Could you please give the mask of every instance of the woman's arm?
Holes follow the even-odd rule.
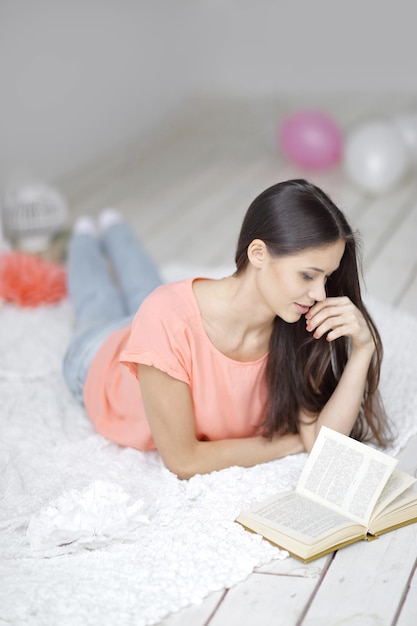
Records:
[[[166,466],[180,478],[188,478],[199,473],[206,473],[235,465],[247,467],[280,458],[287,455],[305,451],[299,435],[276,436],[270,441],[262,436],[214,441],[200,441],[196,438],[194,413],[188,385],[153,367],[139,364],[138,368],[141,391],[151,431],[157,448]]]
[[[358,415],[364,394],[369,367],[375,350],[375,346],[371,332],[363,316],[356,306],[347,298],[328,298],[314,305],[306,315],[307,330],[313,332],[313,336],[317,339],[328,333],[326,338],[329,342],[346,335],[351,338],[351,352],[344,370],[337,386],[331,397],[321,411],[316,419],[302,412],[300,416],[300,434],[306,450],[310,451],[322,425],[327,426],[346,435],[350,434]]]

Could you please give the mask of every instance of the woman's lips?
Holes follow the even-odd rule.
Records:
[[[299,314],[306,314],[308,311],[310,307],[308,306],[297,303],[295,303],[295,306]]]

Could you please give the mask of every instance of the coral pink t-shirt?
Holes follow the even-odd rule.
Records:
[[[253,436],[259,433],[259,426],[265,415],[266,391],[264,376],[267,354],[255,361],[247,362],[236,361],[226,356],[214,347],[204,329],[198,304],[192,288],[193,280],[186,280],[159,287],[146,298],[136,314],[131,326],[114,332],[105,342],[93,360],[88,373],[84,390],[85,409],[97,431],[110,440],[120,444],[143,450],[155,448],[142,400],[136,365],[141,364],[152,366],[189,385],[194,410],[197,438],[212,440]]]

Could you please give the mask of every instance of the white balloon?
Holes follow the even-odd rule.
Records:
[[[408,149],[411,160],[415,166],[417,163],[417,112],[410,112],[408,113],[404,113],[393,118],[393,124],[400,134]]]
[[[393,124],[383,120],[377,120],[360,125],[349,134],[345,143],[344,158],[344,165],[346,173],[351,182],[369,193],[377,195],[385,193],[396,186],[408,173],[410,166],[410,157],[407,147],[398,130]]]

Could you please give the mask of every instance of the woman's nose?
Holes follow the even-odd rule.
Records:
[[[317,284],[309,291],[308,296],[313,300],[317,302],[322,301],[326,298],[326,293],[325,284],[317,282]]]

